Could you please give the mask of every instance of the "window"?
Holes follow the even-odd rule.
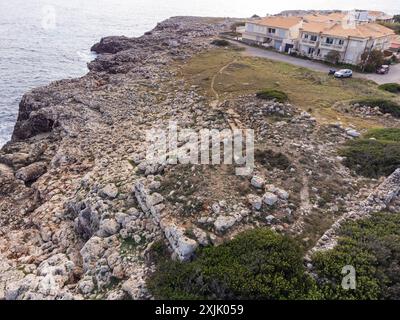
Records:
[[[310,39],[310,40],[315,42],[316,40],[317,42],[317,36],[316,35],[312,35]]]
[[[268,28],[268,33],[275,34],[276,33],[276,29],[272,28]]]
[[[339,45],[343,45],[344,44],[344,40],[342,39],[341,38],[338,42]]]
[[[309,48],[308,50],[308,54],[311,55],[314,53],[315,49],[313,48]]]
[[[333,44],[334,43],[334,39],[332,38],[327,37],[326,40],[326,44]]]
[[[309,35],[308,34],[304,34],[304,39],[308,39],[309,37]]]

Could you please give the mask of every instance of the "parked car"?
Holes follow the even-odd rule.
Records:
[[[334,76],[337,78],[351,78],[353,74],[352,70],[348,69],[343,69],[341,70],[340,70],[334,73]]]
[[[386,74],[388,73],[390,69],[389,65],[383,65],[377,69],[376,73],[379,74]]]
[[[328,74],[330,75],[334,75],[337,71],[334,69],[330,69]]]

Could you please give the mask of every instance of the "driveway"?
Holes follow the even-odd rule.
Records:
[[[271,60],[279,61],[284,62],[298,66],[308,68],[317,71],[326,73],[333,68],[322,63],[315,61],[298,58],[283,54],[273,51],[250,46],[240,42],[235,41],[234,43],[240,47],[246,48],[243,54],[249,56],[267,58]],[[379,84],[390,83],[396,82],[400,84],[400,64],[391,67],[389,74],[384,75],[372,74],[365,74],[354,72],[354,77],[362,78],[372,80]]]

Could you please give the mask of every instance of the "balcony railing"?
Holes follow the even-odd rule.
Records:
[[[344,50],[344,45],[335,44],[325,43],[327,42],[322,42],[320,45],[321,49],[322,48],[334,49],[340,51]]]
[[[311,40],[302,38],[301,41],[303,44],[315,45],[317,42],[318,41],[313,41]]]

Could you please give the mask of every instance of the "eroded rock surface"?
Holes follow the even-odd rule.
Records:
[[[120,298],[147,299],[149,295],[145,287],[145,277],[152,267],[146,263],[145,252],[151,242],[166,238],[159,225],[138,204],[132,188],[143,176],[132,159],[134,154],[138,154],[145,150],[146,130],[155,125],[160,126],[171,116],[182,119],[190,115],[186,110],[199,99],[193,90],[182,90],[183,84],[178,77],[177,68],[192,56],[211,47],[210,42],[220,32],[228,29],[232,21],[222,19],[211,23],[206,19],[190,17],[176,17],[158,24],[155,29],[138,38],[106,37],[92,47],[99,55],[89,66],[90,73],[78,79],[56,81],[45,87],[35,89],[25,95],[20,104],[19,113],[12,139],[0,152],[0,257],[0,299],[72,299],[95,298],[116,299]],[[177,241],[175,245],[185,258],[199,244],[194,240],[181,241],[179,228],[166,232]],[[155,206],[160,206],[162,199],[155,194],[149,201]],[[157,188],[157,181],[150,188]]]
[[[89,66],[89,74],[79,79],[57,81],[45,87],[32,90],[23,97],[12,140],[0,150],[0,299],[151,299],[145,281],[155,267],[148,254],[154,244],[160,241],[166,244],[172,257],[183,261],[190,260],[198,247],[219,244],[246,229],[266,226],[281,232],[301,234],[308,231],[315,215],[329,225],[344,212],[345,207],[360,202],[377,182],[353,176],[337,156],[337,146],[351,138],[345,128],[337,125],[321,125],[309,114],[288,103],[259,100],[252,93],[236,96],[215,106],[206,88],[202,88],[182,76],[182,69],[198,54],[214,49],[211,43],[221,31],[229,30],[235,20],[186,17],[175,17],[158,24],[155,29],[138,38],[107,37],[92,47],[99,55]],[[222,130],[234,127],[255,129],[255,167],[250,176],[236,176],[234,165],[211,165],[173,164],[170,153],[162,156],[156,164],[146,159],[148,129],[166,129],[171,121],[176,121],[181,128]],[[173,153],[183,154],[196,143],[182,138]],[[204,78],[204,84],[212,80]]]

